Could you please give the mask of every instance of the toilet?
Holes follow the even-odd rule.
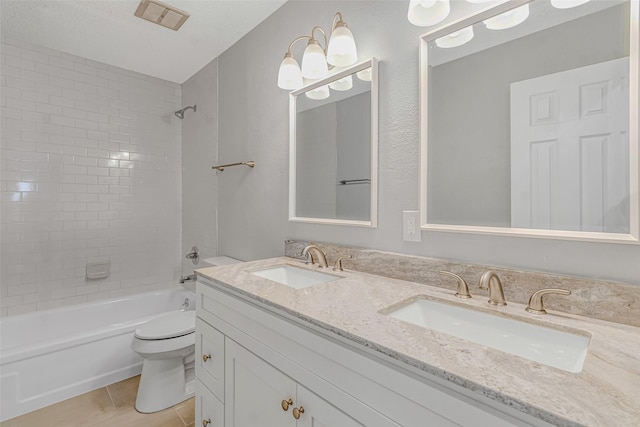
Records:
[[[152,413],[168,408],[192,397],[195,392],[195,310],[176,310],[145,322],[135,330],[131,346],[144,360],[135,406],[136,410],[142,413]],[[196,268],[204,268],[241,262],[226,256],[205,258]]]

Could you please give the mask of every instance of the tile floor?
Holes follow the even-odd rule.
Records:
[[[170,408],[153,414],[141,414],[135,410],[134,405],[140,376],[137,376],[108,386],[58,403],[18,417],[0,423],[0,427],[34,427],[38,426],[59,427],[129,427],[138,426],[161,427],[195,427],[195,402],[194,398]]]

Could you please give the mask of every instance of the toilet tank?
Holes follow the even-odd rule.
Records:
[[[196,268],[206,268],[215,266],[219,266],[237,263],[242,262],[242,261],[226,256],[218,256],[212,257],[202,259],[200,265]]]

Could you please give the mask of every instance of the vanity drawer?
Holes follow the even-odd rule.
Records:
[[[205,383],[205,384],[214,394],[220,401],[224,402],[224,356],[225,352],[224,345],[224,335],[200,318],[196,317],[196,332],[195,361],[196,377]]]
[[[195,425],[197,426],[224,427],[224,406],[203,383],[198,380],[196,382],[196,418]]]

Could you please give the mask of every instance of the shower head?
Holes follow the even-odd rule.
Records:
[[[185,111],[189,109],[193,109],[194,113],[196,110],[196,105],[192,105],[194,106],[189,106],[185,107],[182,109],[174,112],[175,116],[179,118],[180,119],[184,119],[184,115]]]

